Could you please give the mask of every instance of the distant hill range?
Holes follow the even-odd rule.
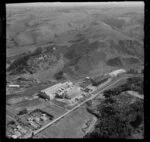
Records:
[[[64,78],[68,77],[72,79],[76,79],[86,75],[93,75],[98,73],[101,74],[117,68],[137,68],[143,64],[144,60],[144,45],[143,41],[144,37],[144,8],[139,9],[130,7],[110,9],[105,10],[101,8],[90,8],[90,7],[82,9],[78,8],[73,9],[52,9],[41,7],[37,10],[36,8],[24,8],[24,12],[20,12],[12,8],[11,10],[7,9],[8,12],[6,29],[7,33],[7,64],[9,64],[7,70],[11,75],[16,75],[27,74],[36,79],[42,81],[48,80],[55,77],[55,74],[62,72],[60,77]]]

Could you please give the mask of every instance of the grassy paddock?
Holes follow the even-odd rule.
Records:
[[[54,116],[54,119],[58,117],[64,113],[65,113],[65,110],[62,109],[56,106],[54,106],[50,105],[42,109],[44,111]]]
[[[84,133],[82,130],[82,128],[85,124],[87,121],[88,120],[92,117],[94,116],[90,114],[86,111],[86,107],[84,106],[82,106],[82,107],[74,111],[59,121],[53,125],[49,127],[37,135],[43,135],[47,137],[48,138],[78,138],[83,137]],[[35,137],[37,137],[36,135]]]
[[[108,88],[111,89],[112,89],[124,84],[127,82],[127,79],[122,79],[124,80],[121,80],[110,87]]]

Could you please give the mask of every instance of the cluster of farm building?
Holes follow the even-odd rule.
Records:
[[[125,70],[121,69],[120,69],[103,76],[101,76],[94,78],[87,77],[83,79],[80,83],[74,83],[70,81],[59,83],[52,86],[43,90],[42,90],[34,96],[33,95],[33,99],[36,98],[41,98],[47,101],[48,102],[55,100],[66,104],[66,107],[68,110],[73,108],[73,107],[86,100],[86,99],[91,97],[92,93],[92,92],[96,90],[98,86],[106,84],[106,82],[110,80],[111,77],[114,77],[121,73],[127,72]],[[35,109],[26,115],[23,115],[20,120],[10,121],[7,125],[7,136],[13,138],[26,138],[31,137],[34,131],[36,131],[41,128],[55,119],[55,116],[44,111],[38,108],[39,109]]]
[[[38,109],[37,109],[33,111],[27,115],[22,117],[21,119],[17,121],[13,121],[13,120],[8,123],[7,124],[7,136],[13,138],[28,138],[32,136],[32,132],[39,129],[40,128],[49,122],[53,119],[53,116],[49,114],[46,112],[44,112]]]

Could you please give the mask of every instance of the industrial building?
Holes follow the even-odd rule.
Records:
[[[118,74],[125,73],[127,71],[124,69],[120,69],[113,71],[108,74],[112,77],[116,77]]]
[[[58,84],[57,84],[48,88],[45,89],[40,92],[42,92],[47,94],[50,98],[50,99],[54,99],[55,95],[55,93],[58,89],[59,88],[63,85],[60,83]]]
[[[92,84],[93,86],[97,86],[107,81],[108,80],[108,76],[99,76],[97,77],[92,80]]]
[[[69,83],[67,82],[63,83],[60,83],[48,88],[41,91],[42,92],[46,93],[50,98],[50,99],[54,99],[56,95],[56,93],[60,93],[58,94],[61,95],[66,87]]]
[[[70,99],[71,99],[79,95],[80,93],[81,95],[81,91],[80,87],[76,86],[73,86],[73,87],[67,90],[66,97]]]

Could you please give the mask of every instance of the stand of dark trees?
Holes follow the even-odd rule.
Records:
[[[111,96],[119,95],[120,93],[126,91],[131,90],[139,92],[141,94],[145,93],[143,92],[144,90],[143,79],[139,78],[129,78],[125,84],[119,86],[119,87],[109,90],[104,91],[104,96],[107,98]]]
[[[91,113],[96,116],[98,120],[96,125],[94,131],[84,136],[84,138],[117,138],[121,139],[132,138],[132,134],[136,132],[143,136],[144,132],[143,128],[138,126],[140,126],[144,125],[144,110],[143,101],[141,100],[137,100],[134,102],[127,105],[125,100],[120,100],[119,96],[116,95],[118,95],[122,92],[128,90],[128,89],[136,91],[143,93],[143,79],[139,78],[129,78],[125,84],[113,89],[105,91],[105,95],[106,99],[100,102],[97,106],[93,108],[91,103],[88,104],[91,104],[87,107],[87,111]]]
[[[28,113],[27,109],[26,108],[22,110],[16,115],[23,115]]]
[[[105,101],[100,104],[98,108],[97,106],[97,114],[96,115],[92,112],[96,112],[95,110],[89,109],[95,116],[97,116],[98,120],[97,125],[96,123],[94,131],[84,136],[86,137],[83,138],[119,138],[123,139],[130,138],[132,137],[132,133],[134,133],[134,131],[139,129],[140,130],[139,126],[143,123],[143,102],[140,101],[124,107],[124,108],[117,106],[116,102],[114,100],[114,103],[109,103]],[[108,97],[107,99],[109,99]]]
[[[30,57],[37,56],[41,54],[42,52],[42,48],[37,48],[33,53],[25,54],[14,61],[7,70],[9,73],[11,70],[11,74],[18,74],[25,73],[27,71],[31,72],[30,67],[28,65],[28,63],[27,63]]]
[[[138,74],[138,71],[133,69],[129,69],[131,70],[128,70],[128,73],[134,74]]]
[[[59,80],[64,78],[64,74],[63,71],[61,71],[57,73],[56,72],[55,77],[58,81]]]

